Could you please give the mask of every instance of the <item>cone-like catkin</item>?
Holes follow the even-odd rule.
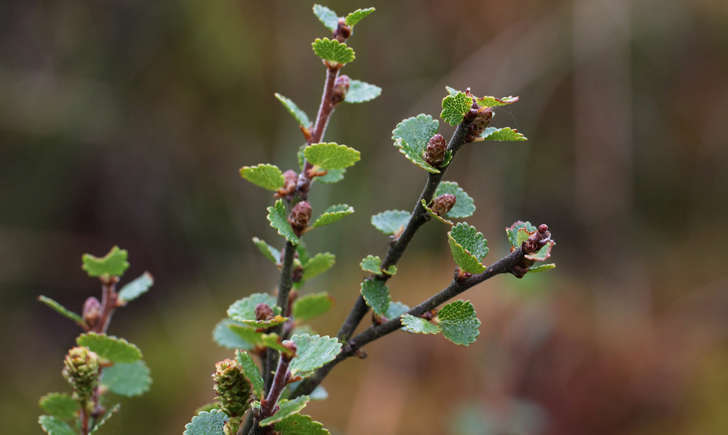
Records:
[[[62,373],[65,378],[73,388],[75,396],[81,400],[87,400],[90,398],[98,384],[99,367],[98,358],[96,354],[85,347],[75,347],[70,349],[64,361],[64,366]]]
[[[217,394],[222,410],[232,417],[243,415],[248,406],[251,387],[249,382],[244,375],[241,367],[238,362],[232,359],[226,359],[216,363],[216,371],[212,375],[214,382],[214,389]]]

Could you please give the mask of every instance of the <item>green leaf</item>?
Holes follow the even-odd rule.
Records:
[[[513,141],[527,141],[527,138],[521,133],[516,130],[509,127],[499,128],[491,127],[487,127],[478,139],[478,141],[498,141],[502,142]]]
[[[267,334],[259,334],[260,340],[259,345],[273,349],[286,354],[290,354],[291,352],[289,349],[283,346],[281,338],[277,334],[273,333]]]
[[[346,204],[336,204],[338,205],[333,205],[324,210],[324,212],[317,218],[312,227],[315,228],[333,223],[349,215],[354,213],[354,208]]]
[[[370,278],[363,281],[361,285],[361,293],[367,303],[377,315],[386,316],[386,315],[391,299],[388,287],[379,279]]]
[[[304,265],[310,261],[310,257],[304,243],[302,241],[300,244],[296,246],[296,253],[298,254],[298,258],[302,265]]]
[[[325,175],[316,177],[312,180],[328,184],[332,184],[336,183],[340,181],[344,178],[344,174],[346,173],[346,169],[330,169],[332,170],[327,170]]]
[[[136,345],[130,343],[124,339],[104,334],[98,334],[94,332],[89,332],[79,336],[76,341],[79,346],[83,346],[94,352],[102,358],[107,359],[116,363],[129,363],[141,359],[142,353]]]
[[[396,266],[392,265],[385,271],[381,270],[382,264],[381,257],[370,255],[361,260],[360,266],[363,271],[372,273],[378,275],[384,273],[388,275],[392,275],[396,274],[397,270]]]
[[[461,92],[461,91],[458,90],[449,86],[445,86],[445,88],[449,95],[453,95],[453,96]]]
[[[551,270],[556,268],[556,264],[551,263],[549,264],[545,264],[534,266],[532,266],[528,269],[529,273],[532,272],[539,272]]]
[[[429,140],[433,136],[437,133],[439,122],[428,115],[424,114],[420,114],[415,117],[410,117],[398,123],[393,132],[394,145],[405,157],[416,165],[431,173],[439,173],[440,171],[430,165],[424,160],[423,155]]]
[[[441,328],[437,325],[425,319],[418,317],[413,316],[409,314],[403,314],[401,317],[402,329],[407,332],[413,333],[424,334],[437,334],[441,332]]]
[[[312,44],[313,52],[319,57],[324,60],[332,63],[343,64],[349,63],[355,60],[355,51],[350,47],[344,43],[342,43],[335,39],[323,38],[317,38]]]
[[[519,97],[515,97],[511,96],[501,98],[497,98],[490,96],[485,96],[477,99],[477,104],[482,107],[497,107],[509,105],[519,101]]]
[[[270,327],[285,322],[285,318],[279,316],[281,309],[276,304],[277,301],[275,297],[266,293],[255,293],[236,301],[228,308],[227,313],[228,317],[237,322],[239,322],[251,327]],[[257,304],[266,304],[272,309],[275,316],[273,321],[257,321],[255,311]]]
[[[77,314],[69,310],[64,307],[59,303],[52,299],[42,295],[38,297],[38,300],[60,314],[68,318],[76,323],[84,329],[86,325],[82,318]]]
[[[204,411],[208,412],[216,409],[220,409],[220,403],[216,401],[215,402],[211,402],[203,405],[197,408],[194,413],[196,415]]]
[[[327,252],[325,253],[318,253],[307,262],[304,264],[303,279],[306,280],[310,279],[328,270],[335,264],[335,255]]]
[[[285,179],[281,171],[277,166],[270,164],[259,164],[255,166],[243,166],[240,170],[241,177],[254,184],[267,190],[276,191],[284,186],[285,182]]]
[[[521,245],[529,236],[537,231],[537,228],[527,221],[520,221],[520,220],[513,223],[510,227],[506,227],[505,231],[506,231],[507,238],[513,250],[521,247]]]
[[[422,198],[421,203],[423,207],[428,213],[431,216],[442,223],[451,226],[455,225],[453,224],[455,223],[449,220],[444,217],[440,216],[428,206],[426,201]]]
[[[388,319],[393,319],[399,317],[403,314],[407,313],[410,309],[410,307],[400,302],[396,302],[392,301],[390,303],[385,316]]]
[[[222,410],[217,409],[208,412],[204,411],[193,417],[191,421],[185,425],[184,435],[224,435],[223,429],[225,423],[229,418]]]
[[[264,427],[279,422],[288,417],[297,413],[305,407],[310,400],[309,396],[300,396],[292,400],[281,400],[278,405],[279,407],[278,411],[270,417],[264,419],[259,422],[259,426]]]
[[[305,148],[304,153],[306,160],[313,164],[326,170],[343,169],[351,166],[360,160],[360,152],[353,148],[335,143],[318,143],[312,144]]]
[[[552,241],[548,241],[540,250],[532,254],[525,255],[526,259],[537,261],[544,261],[549,258],[550,258],[552,249],[555,244],[556,243]]]
[[[450,341],[458,345],[468,346],[475,341],[479,334],[480,321],[477,317],[473,305],[468,301],[458,300],[444,306],[438,313],[439,324],[443,334]]]
[[[358,9],[348,14],[345,19],[345,23],[349,26],[353,28],[356,24],[369,15],[375,11],[374,7],[363,9]]]
[[[251,384],[255,395],[259,398],[263,397],[264,381],[258,367],[251,357],[247,352],[237,351],[236,353],[236,357],[242,368],[245,376]]]
[[[455,196],[456,200],[455,204],[451,210],[445,215],[448,217],[457,219],[462,218],[466,218],[472,215],[476,209],[473,198],[464,191],[456,182],[444,181],[439,184],[434,196],[437,197],[443,194],[451,194]]]
[[[119,299],[124,302],[132,301],[141,295],[147,292],[154,282],[152,275],[148,272],[144,272],[143,274],[121,288],[118,294]]]
[[[109,388],[110,391],[123,396],[131,397],[140,395],[148,391],[152,381],[149,368],[143,360],[138,360],[131,363],[116,363],[110,367],[104,368],[102,372],[101,383]]]
[[[382,261],[380,257],[371,255],[369,255],[361,260],[360,266],[363,271],[368,272],[375,274],[381,274],[381,265]]]
[[[79,432],[73,430],[67,423],[60,419],[54,416],[43,415],[39,417],[38,422],[44,431],[46,433],[50,435],[77,435]]]
[[[64,393],[49,393],[40,398],[39,404],[42,409],[49,414],[54,417],[65,420],[70,420],[75,418],[77,413],[80,409],[79,403],[69,395]]]
[[[388,235],[395,235],[398,237],[404,229],[409,221],[411,215],[409,212],[401,210],[388,210],[372,216],[371,219],[371,224],[380,231]]]
[[[290,242],[296,244],[300,243],[300,239],[296,235],[287,219],[288,212],[282,199],[278,199],[272,206],[267,207],[268,215],[267,213],[267,218],[270,224],[278,233],[280,235]]]
[[[99,258],[87,253],[82,255],[82,269],[86,271],[89,276],[94,277],[103,277],[112,276],[121,277],[130,264],[127,261],[127,251],[121,249],[116,245],[103,257]]]
[[[345,102],[350,103],[360,103],[372,100],[380,96],[382,90],[380,87],[358,80],[350,80],[350,87],[345,97]]]
[[[302,333],[293,335],[291,339],[297,346],[296,356],[291,361],[289,368],[293,376],[298,375],[305,377],[311,374],[317,369],[334,359],[341,349],[341,344],[336,338]]]
[[[330,9],[324,6],[317,4],[313,4],[313,13],[327,29],[329,29],[332,33],[335,32],[338,26],[338,17],[336,13]]]
[[[268,259],[276,265],[280,264],[281,253],[279,250],[273,247],[263,240],[253,236],[252,240],[261,253]]]
[[[120,404],[116,404],[103,415],[94,425],[93,429],[88,434],[93,434],[97,432],[114,414],[118,412],[120,408]]]
[[[301,414],[295,414],[295,413],[278,422],[274,426],[275,430],[284,435],[330,435],[329,431],[325,429],[321,423],[313,420],[310,416]]]
[[[293,315],[296,320],[305,321],[319,316],[328,312],[332,305],[332,298],[325,292],[320,292],[297,298],[293,305]]]
[[[484,271],[485,267],[481,262],[488,252],[487,242],[482,233],[478,232],[476,228],[466,223],[462,222],[454,226],[448,234],[448,240],[454,261],[463,271],[471,273],[480,273]]]
[[[246,341],[238,334],[232,331],[229,327],[230,324],[236,324],[241,327],[245,325],[226,318],[217,323],[213,331],[213,338],[216,343],[221,346],[230,349],[242,349],[247,350],[253,347],[250,342]]]
[[[453,126],[455,126],[461,123],[466,113],[471,109],[473,101],[471,97],[468,97],[464,92],[459,92],[453,95],[449,95],[444,98],[442,102],[442,110],[440,115],[441,119]]]
[[[279,100],[290,114],[295,118],[298,123],[300,127],[304,127],[307,128],[311,126],[311,122],[308,117],[306,113],[301,109],[290,99],[278,93],[274,93],[275,97]]]

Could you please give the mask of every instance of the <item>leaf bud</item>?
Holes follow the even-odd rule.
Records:
[[[215,371],[212,376],[214,383],[214,390],[217,394],[218,399],[222,410],[231,417],[240,416],[244,414],[247,409],[250,396],[251,386],[244,374],[242,368],[236,360],[230,359],[226,359],[216,363],[215,367]]]
[[[350,87],[350,78],[346,75],[341,75],[336,78],[331,99],[333,104],[337,104],[341,102],[345,99],[347,93]]]
[[[494,114],[490,107],[481,107],[476,110],[472,108],[466,117],[469,121],[467,125],[467,131],[465,139],[465,143],[471,142],[481,135],[492,119]]]
[[[445,155],[447,148],[447,144],[445,138],[439,133],[433,136],[429,140],[423,156],[426,162],[433,166],[438,167],[445,159]]]
[[[452,208],[456,202],[456,197],[452,194],[446,194],[441,195],[434,199],[432,205],[431,209],[439,216],[445,216]]]
[[[337,27],[334,33],[334,37],[340,42],[343,42],[351,36],[352,32],[352,28],[346,24],[344,17],[338,19]]]
[[[89,328],[93,330],[98,323],[101,318],[102,314],[102,308],[100,303],[98,299],[94,297],[90,297],[85,300],[82,312],[82,316],[84,321]]]
[[[282,357],[289,360],[296,356],[297,348],[296,344],[292,341],[290,340],[286,340],[281,343],[283,347],[284,347],[289,351],[281,353]]]
[[[98,384],[99,370],[99,365],[98,356],[87,348],[78,346],[70,349],[64,360],[64,367],[62,371],[63,376],[73,388],[75,397],[82,401],[87,401],[92,395]]]
[[[300,201],[292,209],[288,217],[288,221],[297,236],[301,235],[308,225],[312,214],[312,209],[309,203],[305,201]]]
[[[255,308],[255,312],[256,320],[260,321],[263,320],[267,320],[271,319],[274,315],[273,311],[269,305],[265,303],[258,303]]]
[[[290,195],[295,192],[296,187],[298,179],[298,174],[292,170],[288,170],[283,173],[284,183],[283,187],[276,192],[276,197],[284,197]]]

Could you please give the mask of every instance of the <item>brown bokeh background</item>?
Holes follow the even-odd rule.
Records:
[[[483,320],[480,339],[468,349],[455,346],[440,337],[394,334],[366,348],[370,358],[342,363],[325,382],[331,399],[309,405],[308,411],[337,434],[719,434],[728,432],[728,279],[722,262],[727,212],[728,8],[721,0],[663,2],[655,0],[393,1],[326,1],[339,14],[372,4],[378,11],[359,25],[351,41],[358,58],[344,72],[383,87],[383,96],[368,104],[339,106],[326,137],[362,150],[362,159],[339,185],[316,185],[311,201],[315,210],[344,201],[357,208],[354,216],[306,236],[311,250],[336,253],[336,268],[307,285],[307,291],[330,291],[336,302],[332,315],[313,324],[321,334],[334,334],[359,291],[359,259],[368,254],[384,255],[388,240],[369,225],[369,215],[389,208],[410,209],[424,181],[423,172],[402,158],[391,145],[391,129],[401,119],[423,112],[438,115],[444,84],[488,95],[520,95],[522,102],[498,111],[494,125],[516,127],[530,137],[527,143],[470,145],[459,154],[446,178],[459,182],[477,201],[478,209],[470,221],[489,238],[491,262],[507,251],[502,228],[519,218],[549,224],[556,240],[556,271],[522,279],[502,275],[466,293]],[[110,331],[140,345],[155,377],[152,391],[137,399],[122,399],[122,413],[110,423],[107,434],[179,434],[195,408],[212,398],[210,375],[214,362],[231,354],[211,342],[211,330],[231,302],[252,292],[272,290],[277,282],[276,270],[259,255],[250,241],[254,235],[279,242],[264,218],[270,195],[238,178],[239,166],[267,161],[292,169],[301,139],[294,122],[272,96],[278,90],[313,115],[319,98],[324,69],[309,48],[313,38],[327,34],[311,13],[311,3],[296,1],[28,1],[2,2],[0,16],[0,313],[3,317],[0,404],[3,433],[39,433],[37,399],[46,392],[67,390],[60,373],[62,358],[78,331],[67,321],[34,300],[41,292],[79,310],[85,297],[100,290],[79,268],[82,252],[102,254],[115,243],[130,251],[129,278],[149,269],[157,280],[152,291],[115,315]],[[422,228],[389,285],[396,299],[413,305],[449,282],[453,266],[442,225],[433,222]]]

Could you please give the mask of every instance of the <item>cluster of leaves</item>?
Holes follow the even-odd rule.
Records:
[[[217,400],[199,409],[186,428],[185,435],[236,433],[242,424],[242,410],[254,418],[258,428],[270,427],[283,434],[310,434],[329,433],[321,424],[300,412],[311,399],[327,395],[320,386],[309,395],[292,395],[296,386],[343,352],[342,344],[337,339],[315,334],[303,322],[327,313],[333,300],[324,292],[299,295],[306,281],[332,267],[336,256],[327,252],[310,255],[302,238],[306,232],[331,224],[354,212],[354,208],[346,204],[332,205],[312,219],[310,206],[299,208],[308,191],[306,186],[301,199],[301,186],[314,181],[333,183],[343,180],[346,170],[360,160],[360,152],[347,145],[322,141],[321,118],[312,123],[306,113],[289,98],[277,93],[276,97],[296,121],[307,142],[298,151],[299,173],[293,170],[283,171],[275,165],[264,163],[240,168],[242,178],[273,193],[277,200],[267,208],[267,220],[281,238],[281,249],[255,236],[252,240],[260,252],[280,270],[283,299],[264,293],[254,293],[231,304],[225,317],[214,327],[213,338],[219,345],[234,350],[242,386],[234,391],[251,392],[233,400],[232,389],[224,396],[220,375],[215,375]],[[447,238],[458,273],[456,279],[464,279],[488,271],[483,261],[488,253],[487,240],[473,225],[460,220],[472,216],[476,209],[474,200],[457,182],[440,179],[457,151],[455,147],[444,148],[439,121],[430,115],[420,114],[398,122],[392,133],[393,145],[406,159],[436,178],[433,196],[422,199],[413,212],[402,210],[387,210],[371,216],[371,224],[396,243],[409,226],[422,217],[433,217],[448,226]],[[361,259],[360,267],[367,275],[360,284],[361,297],[374,314],[375,324],[398,318],[403,331],[421,334],[441,334],[454,344],[468,346],[477,339],[481,323],[470,301],[457,300],[417,317],[405,303],[392,300],[386,281],[397,273],[397,266],[373,254]],[[460,91],[449,87],[442,103],[441,120],[452,126],[468,126],[467,142],[510,142],[527,140],[523,134],[510,127],[487,127],[495,108],[518,102],[518,97],[475,97],[470,90]],[[361,9],[342,17],[324,6],[314,5],[314,14],[332,34],[332,38],[317,38],[311,46],[328,70],[327,79],[356,58],[355,50],[345,43],[359,22],[373,12],[375,8]],[[539,239],[539,230],[529,223],[520,221],[507,229],[507,236],[514,250],[531,243],[541,243],[539,251],[527,252],[528,270],[547,270],[554,265],[533,266],[534,262],[548,259],[553,244],[549,235]],[[376,98],[381,92],[380,87],[356,80],[338,81],[336,87],[347,85],[327,112],[338,102],[358,103]],[[272,383],[282,382],[278,390],[265,376],[271,354],[279,363]],[[290,275],[294,289],[286,300],[285,282]],[[229,370],[235,364],[228,362],[223,365]],[[252,356],[260,356],[260,368]],[[327,104],[325,93],[322,105]]]
[[[76,338],[77,347],[70,351],[69,355],[80,350],[99,368],[88,381],[95,389],[92,396],[78,390],[78,385],[74,385],[74,377],[82,375],[72,370],[77,367],[66,365],[64,373],[73,388],[72,394],[62,393],[49,393],[40,398],[39,404],[46,414],[39,417],[39,423],[45,432],[52,435],[62,435],[95,433],[119,410],[120,404],[116,404],[107,409],[104,404],[107,392],[126,397],[138,396],[147,391],[151,384],[150,370],[143,360],[140,348],[122,338],[106,335],[107,320],[114,309],[123,306],[147,292],[154,282],[148,271],[125,285],[117,292],[114,287],[128,267],[127,252],[115,246],[103,258],[87,254],[82,255],[82,268],[91,277],[98,278],[104,286],[103,305],[95,298],[89,298],[84,305],[82,315],[73,312],[51,298],[40,296],[39,300],[60,314],[76,323],[84,332]]]
[[[296,249],[292,267],[296,272],[288,307],[278,306],[276,297],[266,293],[254,293],[233,303],[227,310],[227,317],[221,320],[213,330],[213,338],[219,345],[234,350],[244,378],[249,383],[251,394],[241,405],[258,416],[265,400],[264,375],[252,356],[261,356],[261,366],[267,352],[275,351],[278,358],[289,358],[287,385],[276,401],[273,415],[261,416],[258,427],[272,427],[280,433],[320,434],[329,433],[321,424],[300,412],[311,399],[324,399],[327,395],[321,386],[309,395],[286,399],[297,385],[339,354],[342,345],[337,339],[313,333],[310,327],[301,323],[323,315],[331,308],[333,300],[325,291],[298,295],[306,282],[331,268],[335,262],[335,256],[330,252],[309,253],[303,240],[304,233],[336,222],[353,213],[355,208],[347,204],[332,204],[310,221],[303,232],[297,232],[290,222],[290,213],[295,203],[287,186],[286,174],[275,165],[264,163],[240,168],[241,177],[255,185],[276,193],[277,199],[267,210],[267,220],[285,242]],[[346,170],[360,160],[360,152],[349,146],[332,142],[313,142],[303,146],[298,150],[299,168],[302,174],[309,165],[308,175],[315,181],[334,183],[344,179]],[[314,5],[314,14],[335,37],[316,39],[312,45],[313,51],[330,70],[336,71],[356,58],[355,50],[335,36],[340,25],[346,25],[350,35],[361,20],[373,12],[375,8],[359,9],[342,18],[325,6]],[[219,396],[216,401],[201,408],[184,429],[186,435],[235,433],[242,417],[224,410]],[[382,91],[379,87],[359,80],[349,80],[343,103],[362,103],[378,97]],[[306,138],[310,138],[314,125],[307,114],[288,97],[276,93],[275,97],[293,117]],[[252,241],[266,259],[279,269],[284,267],[284,251],[255,236]],[[293,344],[294,352],[287,346]]]

